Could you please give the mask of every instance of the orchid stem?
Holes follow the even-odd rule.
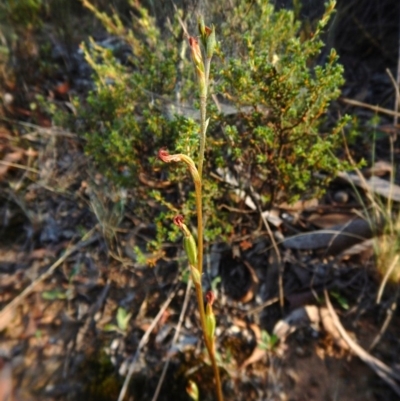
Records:
[[[206,132],[207,128],[206,123],[206,107],[209,84],[209,78],[211,58],[206,58],[204,66],[205,68],[205,78],[206,82],[205,87],[205,96],[200,96],[200,143],[198,165],[198,171],[200,178],[200,183],[195,183],[196,199],[197,222],[198,248],[197,267],[201,277],[203,270],[203,255],[204,251],[203,234],[204,227],[202,209],[202,180],[204,157],[205,152]],[[215,346],[214,339],[209,339],[206,334],[206,320],[203,293],[201,282],[195,284],[197,298],[203,335],[205,343],[211,362],[215,379],[215,388],[218,401],[223,401],[222,389],[219,370],[215,354]]]

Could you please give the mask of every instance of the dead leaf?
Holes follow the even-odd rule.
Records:
[[[38,248],[40,249],[36,249],[32,250],[29,256],[29,259],[30,261],[35,260],[41,260],[48,257],[52,258],[56,256],[56,254],[55,250],[53,250],[46,248]]]
[[[393,166],[392,164],[382,160],[383,161],[379,161],[375,162],[373,166],[367,169],[363,170],[363,173],[367,175],[382,176],[387,174],[391,174],[393,170]]]
[[[278,208],[274,208],[274,206],[272,209],[262,212],[262,217],[268,220],[268,222],[272,224],[276,227],[278,228],[283,224],[283,220],[280,217],[280,211]]]
[[[247,268],[250,273],[250,277],[251,283],[246,293],[240,298],[240,302],[245,303],[250,302],[254,297],[257,292],[259,280],[255,272],[253,267],[246,260],[242,261]]]
[[[327,228],[331,227],[335,225],[348,223],[349,221],[354,219],[355,215],[352,213],[325,213],[327,214],[312,213],[306,220],[311,223],[320,228]]]
[[[59,95],[64,95],[69,92],[70,88],[70,86],[68,82],[63,82],[59,84],[55,87],[55,92]]]
[[[0,321],[0,332],[7,328],[8,326],[13,320],[15,316],[15,308],[11,308],[2,313]],[[1,397],[0,400],[1,401]]]
[[[6,154],[6,155],[3,159],[1,164],[0,165],[0,179],[7,173],[10,168],[12,168],[12,163],[16,163],[20,161],[22,159],[24,152],[23,150],[14,150],[13,152]]]
[[[371,193],[375,193],[376,194],[395,201],[400,203],[400,186],[391,182],[387,180],[382,179],[376,176],[371,176],[370,178],[362,179],[356,174],[340,173],[339,177]]]
[[[331,336],[335,344],[342,349],[346,350],[347,351],[350,349],[349,346],[340,334],[333,321],[331,315],[329,311],[326,307],[320,307],[319,310],[322,326],[327,333]]]
[[[314,305],[308,305],[297,309],[293,310],[289,315],[282,319],[277,322],[274,327],[273,332],[280,340],[280,341],[284,341],[288,336],[301,327],[312,326],[315,328],[318,328],[320,321],[320,317],[318,307]]]
[[[5,361],[4,359],[0,357],[0,401],[13,401],[12,386],[12,371],[11,364],[9,361]]]
[[[318,199],[314,198],[313,199],[305,200],[300,200],[296,202],[293,204],[289,204],[285,202],[281,203],[279,206],[280,209],[283,209],[289,212],[299,211],[300,212],[308,209],[312,209],[318,207],[319,203]]]
[[[235,317],[234,317],[232,321],[232,326],[238,326],[240,328],[247,328],[248,325],[245,320]]]
[[[245,251],[253,247],[253,243],[247,240],[243,240],[239,245],[241,250],[244,251]]]
[[[245,368],[245,367],[262,359],[266,354],[266,350],[259,347],[259,344],[261,340],[261,330],[259,326],[255,324],[252,324],[249,326],[253,332],[254,333],[257,344],[252,353],[239,367],[238,369],[241,370]]]
[[[373,228],[371,227],[371,223],[363,219],[354,219],[343,225],[343,224],[334,226],[329,229],[319,230],[313,232],[296,235],[283,240],[283,244],[287,249],[310,250],[325,249],[327,255],[335,255],[352,246],[364,240],[372,237],[381,227]]]
[[[338,254],[338,259],[342,259],[347,258],[351,256],[358,255],[362,255],[364,260],[366,260],[374,254],[374,247],[373,249],[375,239],[371,238],[360,243],[352,246],[344,251],[339,255]]]
[[[28,157],[37,157],[39,153],[31,147],[30,147],[26,150],[24,150],[24,154]]]

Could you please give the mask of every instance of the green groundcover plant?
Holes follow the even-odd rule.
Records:
[[[243,207],[232,194],[234,189],[258,195],[262,208],[281,201],[290,201],[319,194],[339,170],[349,170],[349,164],[337,157],[342,145],[342,131],[350,119],[346,116],[333,122],[326,118],[329,104],[338,97],[343,80],[343,68],[334,49],[324,49],[321,35],[334,11],[335,1],[328,2],[324,14],[311,34],[305,34],[295,12],[287,9],[276,11],[268,1],[257,0],[252,2],[239,1],[235,7],[226,6],[224,23],[216,20],[218,39],[210,75],[210,92],[215,100],[207,105],[209,121],[207,146],[205,150],[203,187],[204,219],[207,223],[205,239],[226,238],[235,230],[232,214],[226,211]],[[156,158],[158,149],[164,146],[197,159],[200,121],[196,113],[199,107],[196,78],[187,53],[183,13],[177,9],[174,20],[167,20],[161,30],[146,9],[131,0],[132,22],[126,27],[116,13],[110,16],[94,7],[89,1],[83,0],[84,5],[93,11],[111,34],[120,38],[120,45],[111,49],[101,47],[93,40],[83,46],[86,58],[93,70],[94,87],[85,101],[76,104],[79,114],[79,128],[86,140],[86,151],[101,171],[117,184],[131,188],[135,195],[135,206],[144,220],[156,222],[158,237],[152,246],[159,246],[165,239],[176,240],[180,230],[170,231],[169,223],[178,211],[190,222],[195,210],[195,199],[190,181],[182,180],[182,174],[187,174],[181,166],[167,168]],[[223,182],[222,175],[228,171],[234,176],[238,187]],[[121,48],[127,45],[130,51],[122,57]]]

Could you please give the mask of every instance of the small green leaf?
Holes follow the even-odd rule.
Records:
[[[119,306],[117,313],[117,318],[116,316],[118,328],[122,331],[126,331],[130,319],[132,315],[132,313],[128,313],[124,308],[120,307]]]
[[[217,288],[218,284],[222,283],[221,282],[221,277],[219,276],[217,276],[212,280],[211,285],[211,290],[216,293],[217,292]]]
[[[330,293],[332,297],[336,299],[336,300],[339,304],[344,310],[348,310],[349,308],[349,304],[347,299],[337,292],[333,291],[330,292]]]
[[[42,298],[46,300],[67,299],[65,298],[67,297],[65,293],[66,292],[60,291],[62,290],[54,289],[56,290],[44,291],[42,294]]]
[[[279,340],[279,338],[274,334],[270,335],[267,331],[263,330],[262,329],[261,335],[261,339],[258,344],[259,348],[266,351],[270,351],[274,349],[274,348],[277,344]]]
[[[111,331],[119,331],[119,328],[114,324],[106,324],[103,329],[103,330],[108,332]]]

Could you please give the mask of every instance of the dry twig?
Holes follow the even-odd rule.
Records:
[[[128,372],[126,376],[118,397],[118,401],[123,401],[131,378],[134,371],[135,365],[139,357],[141,349],[145,346],[153,330],[162,316],[177,292],[177,288],[175,288],[169,295],[167,299],[150,325],[144,334],[139,343],[135,353],[129,365]]]
[[[178,339],[183,322],[184,318],[189,302],[190,296],[190,292],[192,281],[189,279],[187,284],[185,296],[180,315],[179,319],[172,341],[171,346],[171,350],[173,348]],[[152,400],[152,401],[156,401],[157,399],[169,365],[171,357],[171,352],[170,352],[166,361],[154,394]]]
[[[375,112],[384,114],[389,115],[395,117],[400,117],[400,113],[398,112],[387,109],[377,106],[355,100],[346,98],[341,98],[341,102],[342,101],[347,104],[354,106],[361,107],[375,111]]]

